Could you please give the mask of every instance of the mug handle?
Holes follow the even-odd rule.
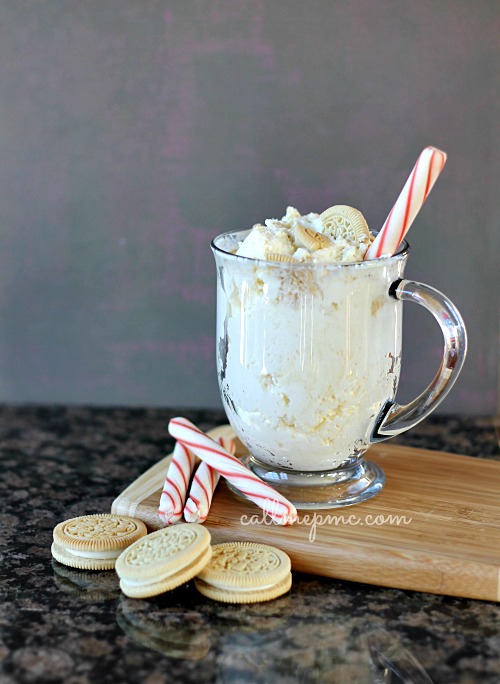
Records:
[[[377,442],[393,437],[413,427],[429,415],[447,395],[458,377],[465,359],[467,347],[467,335],[464,322],[459,312],[450,300],[439,291],[425,284],[409,280],[399,279],[392,284],[389,290],[389,295],[401,301],[408,300],[420,304],[431,312],[441,327],[444,339],[444,351],[441,366],[431,383],[415,400],[403,406],[393,401],[388,401],[380,413],[370,441]]]

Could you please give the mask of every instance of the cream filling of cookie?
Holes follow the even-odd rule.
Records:
[[[133,587],[152,586],[172,577],[176,575],[170,571],[160,574],[154,578],[150,578],[143,580],[131,580],[121,577],[120,579],[124,586]]]
[[[155,577],[147,578],[140,580],[131,580],[122,576],[119,578],[125,587],[140,587],[153,586],[173,577],[186,570],[200,561],[201,555],[195,558],[195,559],[181,565],[176,565],[174,573],[171,568],[170,568],[162,573],[158,573]]]
[[[223,584],[219,582],[208,582],[197,577],[196,581],[205,585],[205,586],[219,589],[230,592],[232,591],[240,593],[253,593],[273,588],[277,586],[282,581],[285,579],[269,584],[256,586],[242,586],[234,585],[228,586],[227,584]]]
[[[123,549],[108,552],[100,551],[93,552],[89,551],[78,551],[67,548],[63,549],[72,555],[82,558],[105,560],[116,559],[122,553]]]

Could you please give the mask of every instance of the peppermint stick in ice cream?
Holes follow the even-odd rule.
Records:
[[[162,521],[168,524],[173,524],[177,522],[182,518],[184,505],[191,476],[195,463],[195,455],[184,445],[177,442],[174,448],[172,459],[169,466],[160,500],[158,513]]]
[[[205,521],[208,515],[212,500],[214,491],[220,478],[220,474],[205,462],[201,461],[194,474],[189,493],[189,497],[184,507],[184,519],[188,522],[197,522],[201,523]],[[235,447],[233,440],[223,437],[219,437],[218,443],[232,455],[234,455]]]
[[[424,203],[445,164],[447,156],[445,152],[433,147],[427,147],[421,153],[407,181],[380,231],[366,253],[365,260],[375,259],[384,256],[388,256],[395,253]]]
[[[274,522],[284,525],[291,524],[297,519],[297,512],[294,506],[283,496],[256,476],[236,458],[185,418],[179,417],[171,420],[168,428],[170,435],[181,442],[197,456],[221,474],[231,484],[250,500],[257,504]]]

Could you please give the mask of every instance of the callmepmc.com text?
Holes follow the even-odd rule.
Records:
[[[368,514],[364,516],[359,516],[354,514],[346,515],[320,514],[316,513],[304,515],[296,520],[294,525],[302,525],[310,528],[309,533],[309,542],[315,542],[318,527],[326,525],[331,526],[364,526],[373,527],[387,525],[395,526],[408,525],[413,521],[411,517],[386,514]],[[262,514],[246,515],[241,516],[240,521],[242,525],[271,525],[275,524],[271,518],[263,512]]]

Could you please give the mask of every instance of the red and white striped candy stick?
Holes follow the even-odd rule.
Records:
[[[297,519],[297,512],[294,506],[283,496],[255,475],[236,458],[186,419],[179,417],[171,420],[168,429],[171,435],[186,446],[197,456],[221,474],[231,484],[249,499],[255,503],[278,524],[291,524]]]
[[[171,461],[169,465],[159,505],[158,513],[163,522],[167,524],[173,524],[177,522],[182,518],[183,510],[190,479],[195,463],[195,456],[184,444],[177,442],[175,445]]]
[[[189,497],[184,507],[184,519],[188,522],[197,522],[201,523],[205,521],[209,512],[214,492],[220,478],[220,474],[205,462],[201,461],[194,474],[189,493]],[[219,437],[218,442],[222,447],[232,455],[234,455],[235,449],[235,444],[233,440],[223,437]]]
[[[375,259],[380,257],[394,254],[397,250],[411,225],[424,203],[445,164],[447,156],[445,152],[433,147],[427,147],[421,153],[401,192],[383,226],[365,255],[365,260]]]

